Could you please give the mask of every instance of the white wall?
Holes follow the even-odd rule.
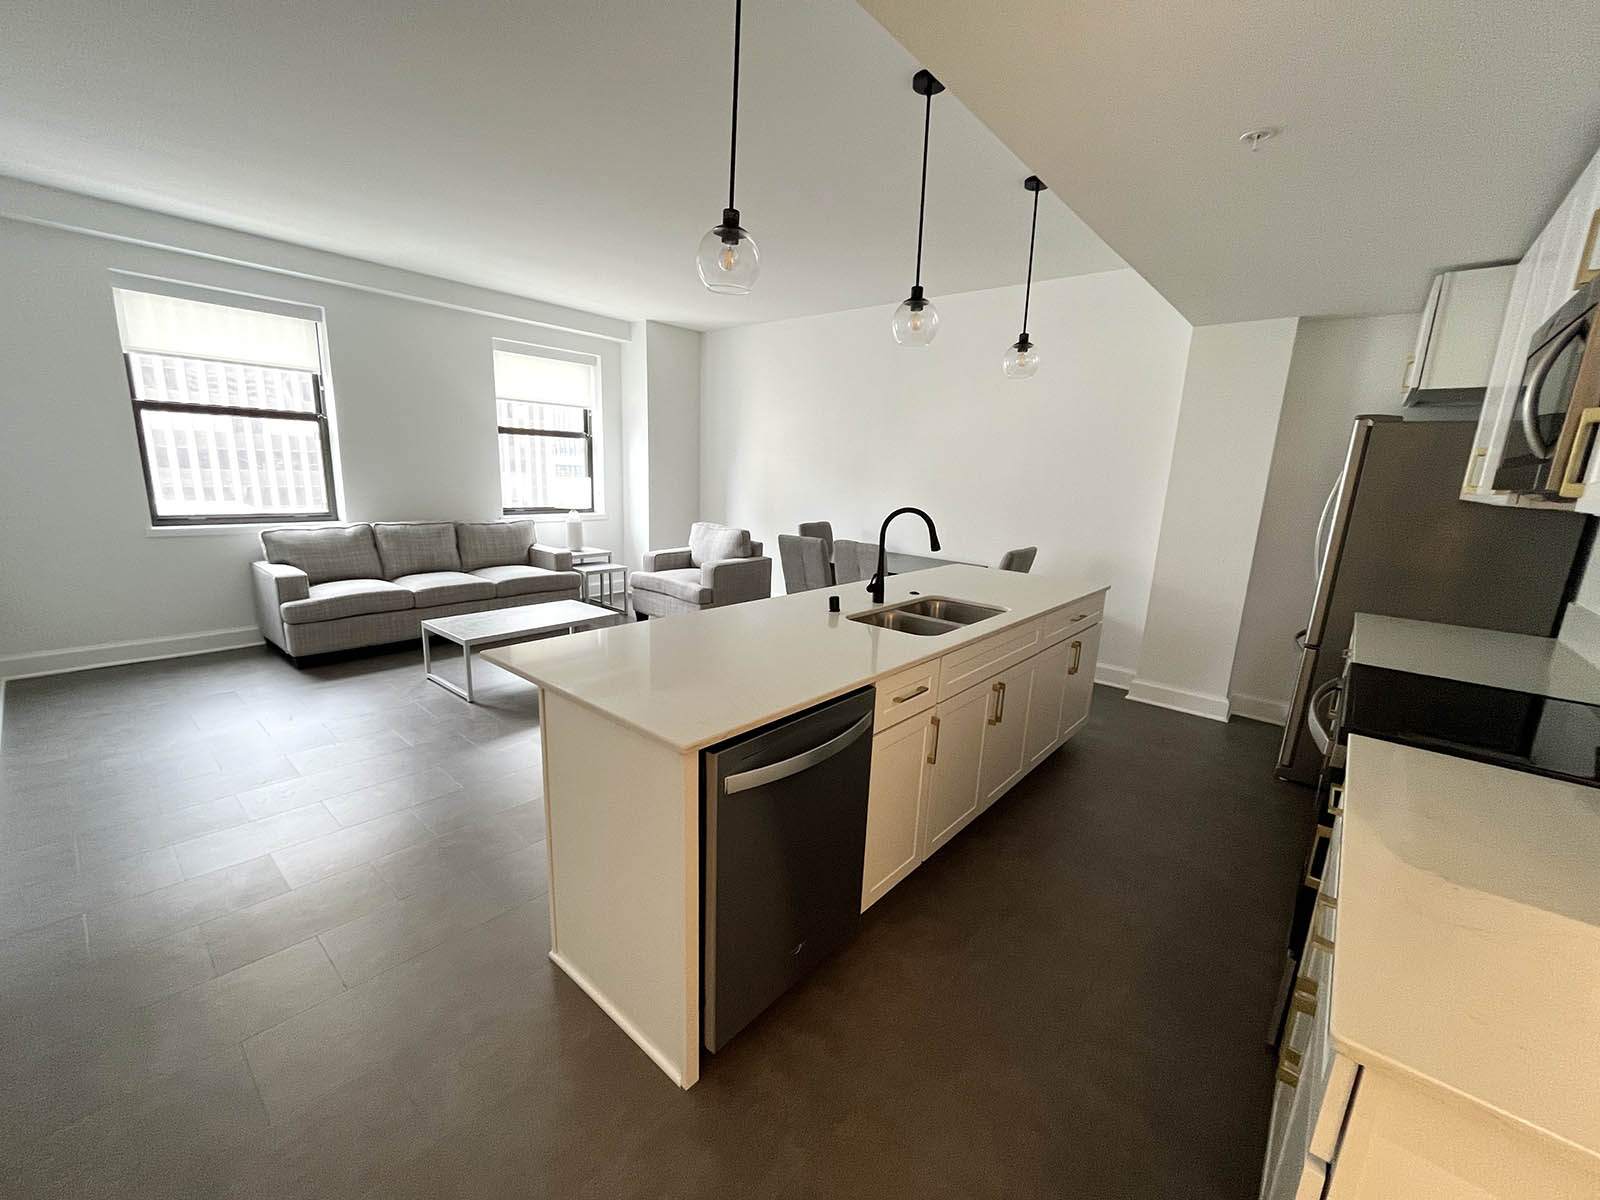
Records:
[[[598,353],[603,373],[604,516],[589,524],[589,541],[620,547],[622,479],[620,346],[626,324],[145,213],[8,182],[0,191],[0,358],[7,383],[0,410],[0,676],[242,643],[255,637],[246,566],[256,549],[255,530],[151,531],[111,295],[115,269],[320,306],[324,310],[346,519],[494,519],[500,515],[491,350],[494,337]],[[48,220],[113,229],[114,239],[38,224]],[[566,325],[560,330],[517,318],[524,312]],[[144,244],[159,240],[165,247],[204,248],[205,256]],[[610,336],[573,332],[582,325]]]
[[[659,322],[649,322],[647,332],[648,354],[649,543],[644,549],[686,545],[690,525],[699,518],[700,492],[699,457],[701,433],[700,396],[702,334]]]
[[[1293,349],[1229,687],[1231,706],[1237,714],[1281,724],[1285,720],[1300,660],[1292,636],[1306,625],[1314,588],[1311,546],[1324,502],[1343,465],[1353,421],[1360,414],[1401,412],[1400,377],[1417,335],[1419,312],[1386,316],[1302,319]]]
[[[703,338],[700,515],[751,529],[777,559],[776,536],[805,520],[830,520],[837,536],[876,542],[882,516],[902,503],[924,507],[935,517],[947,556],[993,562],[1006,548],[1038,544],[1037,573],[1067,572],[1111,585],[1102,650],[1103,677],[1125,684],[1138,658],[1189,339],[1189,324],[1132,270],[1122,270],[1035,284],[1030,331],[1044,359],[1035,379],[1011,382],[1000,374],[1001,352],[1017,337],[1022,305],[1021,287],[935,297],[943,319],[938,339],[924,350],[898,347],[889,333],[890,308],[874,308],[712,332]],[[926,551],[921,523],[907,520],[890,530],[890,547]]]
[[[1151,589],[1146,634],[1129,698],[1226,721],[1229,713],[1227,691],[1297,321],[1289,318],[1194,328],[1191,341]]]

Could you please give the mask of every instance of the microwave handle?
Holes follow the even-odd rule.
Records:
[[[1561,351],[1574,340],[1588,332],[1589,321],[1582,320],[1575,322],[1553,340],[1530,369],[1520,406],[1522,428],[1529,447],[1538,458],[1549,460],[1555,449],[1545,443],[1540,434],[1536,417],[1537,396],[1546,375]]]

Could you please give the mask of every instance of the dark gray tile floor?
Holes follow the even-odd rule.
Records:
[[[1223,726],[1129,703],[1102,688],[1085,732],[867,914],[861,936],[705,1066],[699,1087],[682,1094],[545,958],[548,937],[536,693],[487,666],[477,707],[424,683],[415,650],[298,670],[266,651],[246,651],[10,684],[0,745],[0,1196],[901,1196],[1245,1197],[1255,1190],[1273,1071],[1262,1039],[1310,811],[1310,795],[1270,780],[1275,730],[1243,722]]]

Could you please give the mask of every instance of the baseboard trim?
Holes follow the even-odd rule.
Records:
[[[1247,694],[1229,693],[1230,715],[1282,727],[1287,724],[1289,707],[1288,702]]]
[[[683,1070],[641,1032],[599,989],[585,974],[552,949],[547,956],[603,1010],[610,1019],[666,1074],[681,1088],[686,1087]]]
[[[1127,691],[1134,680],[1134,671],[1128,668],[1103,663],[1096,665],[1095,678],[1096,683]]]
[[[1163,685],[1135,678],[1129,686],[1127,696],[1129,700],[1190,714],[1221,722],[1227,722],[1231,710],[1227,697]]]
[[[253,625],[187,634],[112,642],[0,657],[0,679],[23,679],[133,663],[188,656],[249,647],[263,642],[259,629]]]

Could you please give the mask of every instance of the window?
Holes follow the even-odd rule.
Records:
[[[593,356],[548,349],[514,348],[498,341],[493,349],[503,509],[504,513],[595,512],[595,423],[598,392],[598,362]]]
[[[336,519],[330,432],[323,381],[320,322],[309,317],[117,288],[114,295],[152,523],[161,526]]]

